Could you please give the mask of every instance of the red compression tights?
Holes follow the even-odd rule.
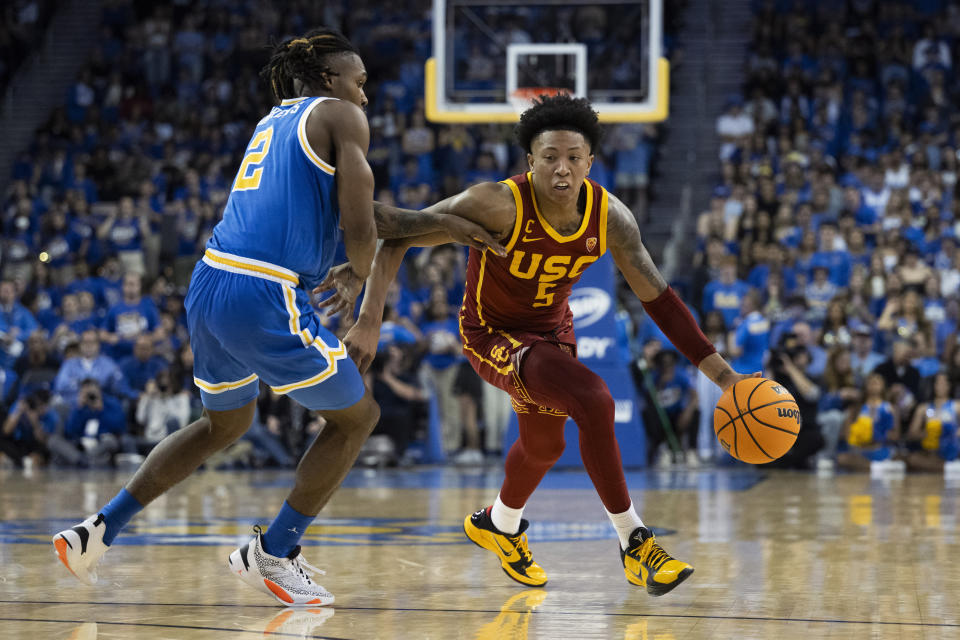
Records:
[[[614,431],[614,402],[604,381],[582,363],[553,344],[540,342],[531,347],[522,362],[521,377],[528,392],[535,403],[564,411],[578,424],[581,455],[588,473],[606,509],[612,513],[626,512],[631,503],[623,471],[620,454]],[[520,436],[508,453],[505,465],[506,477],[500,492],[501,501],[508,507],[522,508],[547,471],[561,455],[565,447],[563,428],[566,417],[537,413],[537,407],[527,405],[531,412],[518,414]]]

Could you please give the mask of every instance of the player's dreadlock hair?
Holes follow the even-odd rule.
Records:
[[[568,130],[581,133],[588,141],[592,153],[596,152],[603,134],[597,113],[586,98],[576,98],[566,94],[559,94],[555,96],[542,95],[535,99],[532,106],[523,112],[514,130],[515,140],[530,154],[532,140],[541,132],[547,130]]]
[[[329,62],[334,56],[350,53],[360,54],[357,48],[342,34],[334,29],[317,28],[300,37],[287,39],[276,46],[268,63],[261,71],[261,75],[269,84],[277,101],[297,97],[294,88],[294,79],[315,86],[320,85],[322,73],[330,73]]]

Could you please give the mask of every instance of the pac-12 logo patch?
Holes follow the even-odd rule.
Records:
[[[592,252],[595,248],[597,244],[597,237],[590,237],[586,239],[586,248],[587,252]]]

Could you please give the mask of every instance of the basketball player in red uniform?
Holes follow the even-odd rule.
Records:
[[[650,315],[682,353],[723,389],[748,376],[737,374],[707,340],[684,305],[658,272],[643,244],[634,215],[621,201],[587,177],[602,130],[589,101],[562,95],[542,98],[522,115],[514,133],[527,154],[530,171],[498,183],[480,183],[425,210],[433,213],[455,214],[482,225],[505,244],[506,257],[487,250],[470,249],[465,297],[459,316],[463,351],[482,378],[509,393],[518,416],[520,437],[505,457],[506,477],[494,504],[465,518],[464,531],[473,542],[497,555],[506,574],[526,586],[543,586],[548,579],[543,569],[533,561],[526,539],[527,520],[520,518],[526,501],[564,449],[563,428],[568,415],[579,425],[582,460],[620,538],[620,553],[627,579],[655,596],[669,592],[693,572],[692,566],[668,556],[634,510],[626,485],[614,429],[614,402],[604,380],[577,360],[572,314],[566,300],[582,272],[609,250],[619,269]],[[387,286],[396,274],[408,245],[428,246],[451,241],[444,231],[384,243],[377,253],[358,321],[344,340],[362,371],[369,365],[375,353]]]

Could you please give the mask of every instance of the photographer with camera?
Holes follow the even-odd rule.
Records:
[[[50,407],[50,392],[44,389],[37,389],[24,396],[14,404],[0,431],[0,460],[5,455],[11,459],[16,467],[20,468],[41,465],[47,456],[47,441],[50,434],[56,431],[58,424],[57,414]]]
[[[778,382],[792,394],[798,406],[801,418],[801,428],[795,444],[784,456],[770,464],[779,467],[801,469],[809,469],[809,459],[824,446],[824,441],[817,422],[817,411],[820,398],[820,389],[817,383],[809,377],[807,373],[811,360],[810,354],[797,335],[791,332],[783,335],[777,348],[771,351],[768,367],[770,376]]]
[[[75,406],[80,388],[84,380],[91,379],[97,381],[99,387],[105,387],[118,396],[133,399],[137,398],[137,392],[131,389],[116,363],[111,357],[101,353],[101,344],[95,329],[90,329],[83,332],[80,337],[78,356],[65,359],[53,383],[54,392],[61,398],[63,403],[69,406]]]
[[[119,401],[111,396],[104,394],[98,381],[92,378],[82,380],[77,396],[76,404],[70,413],[63,434],[52,434],[48,440],[48,447],[55,462],[75,466],[104,466],[110,463],[114,454],[120,449],[120,439],[127,432],[125,414]]]
[[[138,401],[136,409],[136,422],[144,430],[138,435],[128,434],[122,437],[124,452],[146,455],[166,436],[189,423],[191,414],[190,397],[188,392],[182,390],[178,381],[173,377],[168,369],[161,369],[154,378],[146,382],[144,390]]]

